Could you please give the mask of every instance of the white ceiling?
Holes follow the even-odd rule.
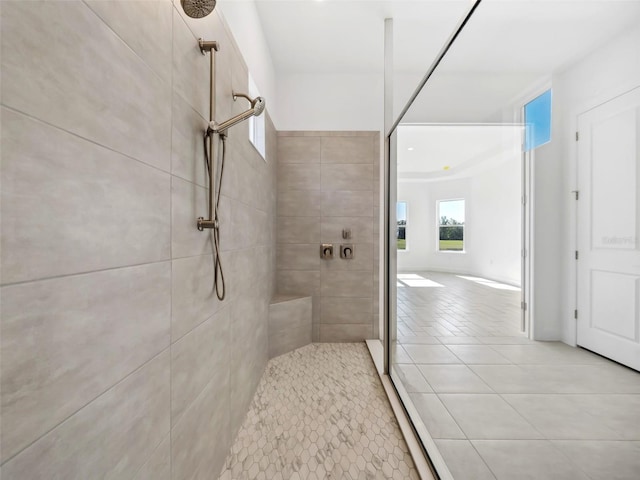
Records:
[[[497,166],[508,161],[518,161],[521,155],[522,127],[502,125],[402,125],[398,126],[397,145],[398,180],[432,181],[467,177]]]
[[[383,39],[385,18],[394,18],[394,70],[401,72],[426,70],[469,4],[469,0],[256,0],[257,8],[277,73],[370,73],[383,71]],[[443,67],[451,71],[495,72],[499,71],[550,72],[587,53],[607,39],[638,22],[640,18],[640,0],[483,0]]]
[[[384,18],[393,18],[396,47],[395,62],[397,70],[426,71],[431,61],[453,29],[466,8],[469,0],[391,0],[377,1],[355,0],[256,0],[257,9],[277,72],[293,73],[382,73],[384,64]]]

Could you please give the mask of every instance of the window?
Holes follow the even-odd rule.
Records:
[[[525,151],[529,151],[549,142],[551,139],[551,90],[548,90],[531,101],[524,106],[524,120],[526,125],[525,142]]]
[[[249,139],[250,141],[258,151],[262,157],[266,162],[265,121],[266,112],[264,112],[259,116],[253,116],[249,118]],[[249,89],[248,95],[253,98],[254,98],[260,95],[255,84],[250,74],[248,79]]]
[[[406,235],[407,213],[407,206],[406,202],[397,202],[397,250],[406,250]]]
[[[456,199],[454,200],[443,200],[438,202],[438,236],[439,240],[438,247],[438,251],[464,251],[464,234],[465,212],[465,199]]]

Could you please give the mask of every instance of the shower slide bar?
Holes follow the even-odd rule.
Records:
[[[208,171],[209,181],[208,198],[209,202],[208,211],[208,220],[200,216],[197,220],[197,226],[198,230],[217,228],[217,219],[214,218],[214,201],[215,195],[214,191],[215,179],[215,167],[214,134],[208,135],[209,141],[209,166]],[[207,41],[199,39],[199,46],[202,54],[205,55],[210,51],[210,110],[209,119],[210,123],[214,123],[215,117],[215,52],[218,51],[218,43],[215,41]]]

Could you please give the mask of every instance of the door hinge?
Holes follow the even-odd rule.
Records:
[[[578,190],[575,190],[571,192],[574,193],[575,197],[575,200],[579,200],[579,192]]]
[[[578,309],[574,310],[574,319],[576,319],[577,321],[578,317],[578,310],[576,310]]]
[[[526,249],[522,249],[521,254],[523,258],[526,258],[527,256],[527,251]]]
[[[527,311],[527,303],[525,302],[521,302],[521,309],[525,311]]]
[[[579,253],[576,249],[575,254],[575,259],[578,260],[579,258]]]
[[[575,133],[575,140],[578,141],[579,141],[579,133],[577,130]]]
[[[528,196],[524,195],[522,197],[522,205],[526,205],[527,201],[527,197]]]

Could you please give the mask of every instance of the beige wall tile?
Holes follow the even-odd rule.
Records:
[[[320,271],[306,271],[278,270],[277,275],[278,293],[286,293],[310,295],[319,295],[320,291]]]
[[[358,244],[361,243],[370,243],[377,240],[374,236],[374,225],[375,221],[368,217],[337,217],[323,216],[321,224],[321,233],[320,240],[324,243],[343,243],[350,242]],[[342,233],[343,229],[351,229],[351,239],[346,240],[342,238]]]
[[[197,217],[208,218],[208,193],[206,189],[172,175],[171,180],[171,250],[173,258],[186,257],[211,253],[211,232],[207,230],[201,232],[197,228]]]
[[[278,137],[277,154],[278,163],[320,163],[321,153],[321,138],[293,137],[283,137]]]
[[[320,324],[319,329],[320,342],[357,342],[372,338],[372,326],[370,322],[366,324],[351,324],[337,325]]]
[[[171,337],[174,342],[210,317],[220,308],[220,304],[213,289],[213,255],[198,256],[172,260],[172,306]]]
[[[269,348],[269,359],[274,357],[311,343],[312,337],[312,298],[306,297],[270,305],[269,310],[269,324],[268,328]]]
[[[170,165],[171,118],[171,85],[162,79],[83,2],[3,2],[2,19],[2,96],[4,104],[73,133],[167,171]]]
[[[371,323],[372,319],[372,301],[371,297],[353,298],[329,297],[323,297],[321,301],[321,323],[326,324],[362,324]]]
[[[158,170],[7,109],[2,109],[2,163],[0,170],[2,177],[2,225],[1,262],[2,282],[6,284],[48,277],[164,260],[169,258],[169,175]]]
[[[346,216],[373,217],[373,195],[371,191],[323,191],[321,209],[322,215],[326,217],[335,216],[341,217]]]
[[[278,165],[277,182],[277,187],[280,192],[295,190],[318,190],[321,188],[320,181],[320,164],[295,164],[281,163]]]
[[[159,446],[158,446],[144,465],[136,475],[134,480],[171,480],[171,466],[170,461],[171,457],[170,442],[170,437],[168,434]]]
[[[171,83],[172,29],[172,16],[173,10],[171,0],[158,0],[151,2],[117,2],[101,0],[87,0],[87,5],[134,51],[167,83]]]
[[[312,191],[298,191],[278,192],[277,207],[278,216],[312,216],[316,217],[320,216],[322,196],[320,191],[316,190]]]
[[[209,98],[210,72],[210,59],[209,54],[203,55],[200,50],[198,43],[198,38],[194,36],[178,12],[179,7],[173,11],[173,89],[193,108],[204,118],[208,119],[210,103]]]
[[[355,191],[361,190],[368,191],[373,191],[373,165],[367,164],[322,164],[321,169],[321,187],[323,191],[348,190]]]
[[[3,287],[1,291],[2,313],[2,364],[1,389],[3,422],[2,447],[3,459],[9,458],[65,419],[169,345],[170,301],[170,263],[159,263]]]
[[[321,296],[348,297],[372,297],[372,272],[356,271],[323,271],[321,275]]]
[[[208,470],[209,478],[217,476],[223,466],[227,448],[213,448],[217,445],[230,446],[229,429],[229,418],[230,402],[228,390],[228,376],[224,382],[211,381],[185,412],[178,422],[172,427],[171,433],[172,443],[171,447],[172,480],[179,480],[208,477],[198,472],[204,469]]]
[[[277,217],[277,240],[279,244],[312,243],[320,241],[320,217]]]
[[[208,181],[207,170],[204,157],[204,150],[203,135],[208,125],[207,121],[180,96],[174,92],[173,96],[172,113],[173,117],[172,126],[172,140],[171,173],[188,181],[208,188]]]
[[[317,271],[320,267],[321,262],[320,253],[320,249],[318,244],[286,244],[277,246],[277,266],[278,270],[313,270]]]
[[[180,417],[202,391],[210,381],[221,382],[225,381],[228,375],[230,335],[229,322],[229,308],[224,308],[209,319],[194,329],[172,345],[171,351],[172,363],[172,380],[171,384],[172,396],[172,423],[176,423]]]
[[[169,380],[170,360],[168,350],[166,350],[89,404],[70,418],[3,465],[3,478],[39,480],[58,478],[69,480],[83,480],[91,478],[132,478],[153,453],[155,448],[169,432],[170,420],[169,416],[170,400]]]
[[[326,163],[343,164],[373,164],[373,143],[371,137],[367,136],[363,137],[341,137],[333,136],[322,137],[322,148],[321,161],[324,165]]]

